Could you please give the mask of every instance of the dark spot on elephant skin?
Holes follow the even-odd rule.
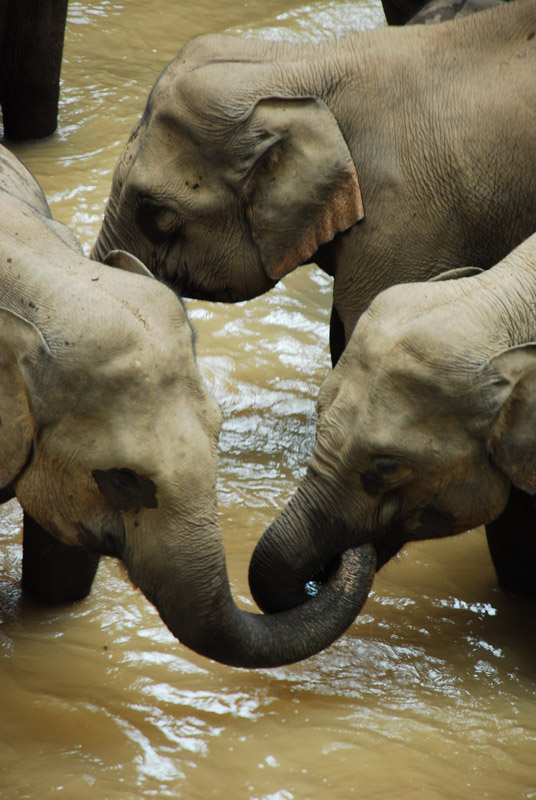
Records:
[[[530,33],[527,38],[527,41],[529,41],[533,39],[535,37],[536,33],[535,31],[534,31]]]
[[[94,470],[92,474],[101,493],[114,509],[121,511],[137,511],[141,508],[158,508],[156,494],[157,486],[152,480],[129,469],[123,468],[113,468],[106,470]]]

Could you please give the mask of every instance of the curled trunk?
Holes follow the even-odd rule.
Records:
[[[368,595],[376,565],[376,551],[372,544],[368,543],[355,547],[355,532],[349,529],[340,514],[320,510],[319,504],[311,501],[305,481],[280,516],[270,525],[257,545],[251,560],[249,575],[250,587],[253,596],[259,606],[265,613],[274,614],[310,602],[306,589],[309,581],[321,580],[321,594],[329,587],[333,596],[337,591],[337,586],[334,582],[335,575],[354,549],[362,555],[362,562],[355,565],[356,572],[351,576],[352,583],[360,590],[354,589],[355,596],[361,598],[361,606],[356,602],[354,609],[354,618],[358,614]],[[327,501],[322,507],[330,508]]]

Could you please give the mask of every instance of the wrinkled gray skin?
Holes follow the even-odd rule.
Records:
[[[205,389],[195,363],[192,332],[182,304],[174,293],[155,280],[135,257],[115,250],[106,261],[124,271],[86,259],[69,231],[53,220],[39,185],[15,157],[0,147],[0,502],[16,496],[25,512],[23,547],[23,586],[46,603],[78,599],[89,592],[101,553],[116,556],[124,561],[131,579],[156,606],[164,622],[181,642],[208,657],[239,666],[273,666],[306,657],[328,645],[350,624],[365,596],[374,571],[373,549],[367,545],[350,555],[329,591],[296,612],[266,618],[237,609],[230,593],[216,505],[216,454],[221,415],[216,403]],[[367,561],[369,578],[363,584],[358,564]]]
[[[250,567],[250,586],[257,603],[266,611],[280,611],[301,602],[300,576],[313,573],[347,547],[372,542],[380,569],[406,542],[455,534],[487,523],[497,542],[494,563],[502,586],[525,595],[536,596],[536,507],[536,238],[535,234],[491,270],[469,277],[393,287],[379,295],[360,319],[349,344],[333,372],[325,380],[319,396],[317,438],[307,473],[297,492],[257,545]],[[507,525],[503,519],[510,507]]]
[[[320,44],[289,45],[227,36],[204,36],[190,41],[156,81],[143,114],[118,162],[103,225],[93,252],[96,258],[117,247],[132,251],[156,274],[188,296],[233,302],[259,295],[299,264],[313,260],[334,277],[331,348],[336,363],[360,314],[378,292],[397,282],[423,280],[464,263],[489,268],[536,229],[536,142],[533,110],[536,104],[536,0],[517,0],[496,8],[439,25],[419,25],[371,31]]]

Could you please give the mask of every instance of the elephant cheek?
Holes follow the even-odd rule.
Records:
[[[93,523],[79,521],[76,526],[80,546],[91,552],[122,558],[126,541],[126,534],[122,516],[119,511],[110,510]]]

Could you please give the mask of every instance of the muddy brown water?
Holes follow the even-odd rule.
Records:
[[[364,611],[348,633],[327,651],[303,663],[274,670],[244,671],[215,664],[188,651],[171,637],[152,607],[130,586],[117,562],[104,558],[90,598],[72,607],[42,611],[20,596],[21,512],[15,501],[0,508],[0,799],[5,800],[143,800],[147,798],[301,800],[364,798],[368,800],[507,800],[536,798],[536,666],[534,605],[505,595],[497,587],[481,529],[447,540],[414,544],[379,574]],[[311,3],[300,8],[285,0],[201,0],[98,0],[70,3],[64,63],[59,132],[48,141],[16,148],[43,186],[55,216],[75,230],[87,251],[97,234],[113,166],[159,72],[187,39],[201,32],[229,30],[274,37],[317,39],[384,24],[380,6],[374,3]],[[327,340],[331,284],[314,266],[297,271],[263,298],[231,307],[191,301],[187,305],[198,334],[199,363],[206,382],[222,406],[225,420],[220,443],[219,505],[234,594],[243,607],[253,607],[247,588],[247,563],[257,538],[296,488],[313,443],[317,389],[329,369]]]

